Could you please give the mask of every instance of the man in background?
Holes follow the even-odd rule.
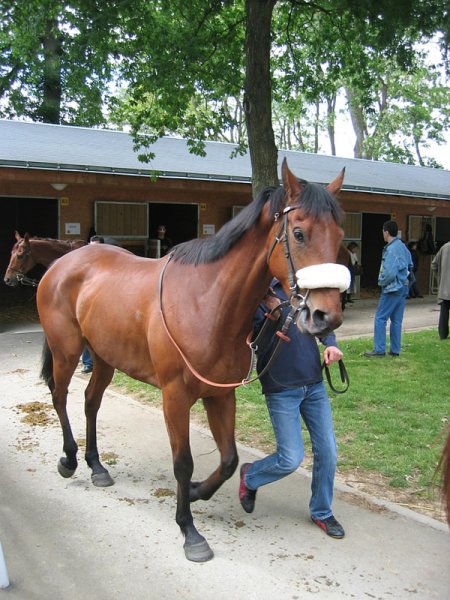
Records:
[[[431,269],[436,272],[437,272],[439,284],[438,293],[438,302],[440,305],[440,314],[438,328],[439,338],[442,340],[447,339],[449,334],[449,320],[450,298],[450,242],[448,242],[442,246],[431,263]]]
[[[165,225],[159,225],[157,229],[157,237],[160,241],[160,257],[165,256],[169,252],[173,245],[172,240],[166,236],[166,229]]]
[[[391,219],[383,224],[383,235],[386,245],[383,250],[382,259],[378,280],[378,284],[381,288],[381,294],[374,320],[374,351],[365,352],[364,356],[371,358],[376,357],[384,357],[386,353],[386,325],[390,318],[390,356],[399,356],[401,349],[401,338],[402,324],[407,295],[409,290],[409,274],[413,267],[412,258],[408,249],[398,236],[398,224]]]

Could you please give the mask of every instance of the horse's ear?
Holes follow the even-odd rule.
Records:
[[[27,231],[24,235],[24,239],[26,243],[29,243],[29,234]]]
[[[287,164],[287,160],[285,156],[282,163],[282,176],[283,184],[289,198],[291,198],[299,195],[303,191],[303,186],[295,176],[290,170]]]
[[[18,241],[22,238],[21,237],[18,231],[16,229],[15,231],[15,237],[16,241]]]
[[[344,167],[337,177],[327,186],[327,189],[331,194],[336,195],[339,193],[342,187],[343,182],[345,173],[345,167]]]

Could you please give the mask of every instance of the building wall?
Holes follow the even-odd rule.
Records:
[[[154,181],[148,177],[138,176],[122,176],[107,174],[60,172],[53,170],[32,170],[12,168],[0,168],[0,197],[56,198],[59,202],[59,239],[87,238],[94,223],[94,201],[186,203],[194,203],[200,206],[198,227],[199,235],[203,236],[203,225],[213,225],[216,232],[232,215],[232,207],[245,205],[251,201],[251,184],[229,182],[199,181],[191,179],[168,179],[160,178]],[[434,200],[351,191],[344,191],[339,198],[345,212],[389,214],[397,221],[404,241],[407,241],[408,217],[413,215],[450,217],[450,202],[443,200]],[[420,266],[419,284],[423,290],[428,290],[430,259],[424,256]],[[65,233],[65,223],[80,223],[80,235],[72,236]],[[67,186],[61,191],[54,190],[50,183],[63,183]]]
[[[80,223],[80,237],[86,240],[94,219],[94,201],[122,202],[127,201],[137,202],[192,203],[200,205],[199,232],[203,232],[203,224],[212,224],[217,229],[231,217],[232,206],[246,204],[251,200],[251,186],[246,184],[174,179],[160,179],[153,181],[148,177],[118,176],[87,173],[60,173],[52,171],[36,171],[20,169],[0,169],[0,196],[42,197],[59,199],[60,212],[59,235],[60,239],[74,239],[65,233],[65,223]],[[64,183],[67,187],[61,191],[54,190],[50,183]]]

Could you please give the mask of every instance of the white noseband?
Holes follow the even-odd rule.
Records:
[[[300,269],[296,273],[298,287],[302,289],[333,288],[338,288],[341,293],[349,288],[351,279],[350,272],[348,268],[342,265],[331,263],[322,263],[324,264],[313,265]]]

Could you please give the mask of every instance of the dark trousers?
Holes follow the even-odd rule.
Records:
[[[449,318],[450,300],[442,300],[440,304],[440,314],[439,319],[438,330],[439,336],[441,340],[448,338],[449,332]]]

